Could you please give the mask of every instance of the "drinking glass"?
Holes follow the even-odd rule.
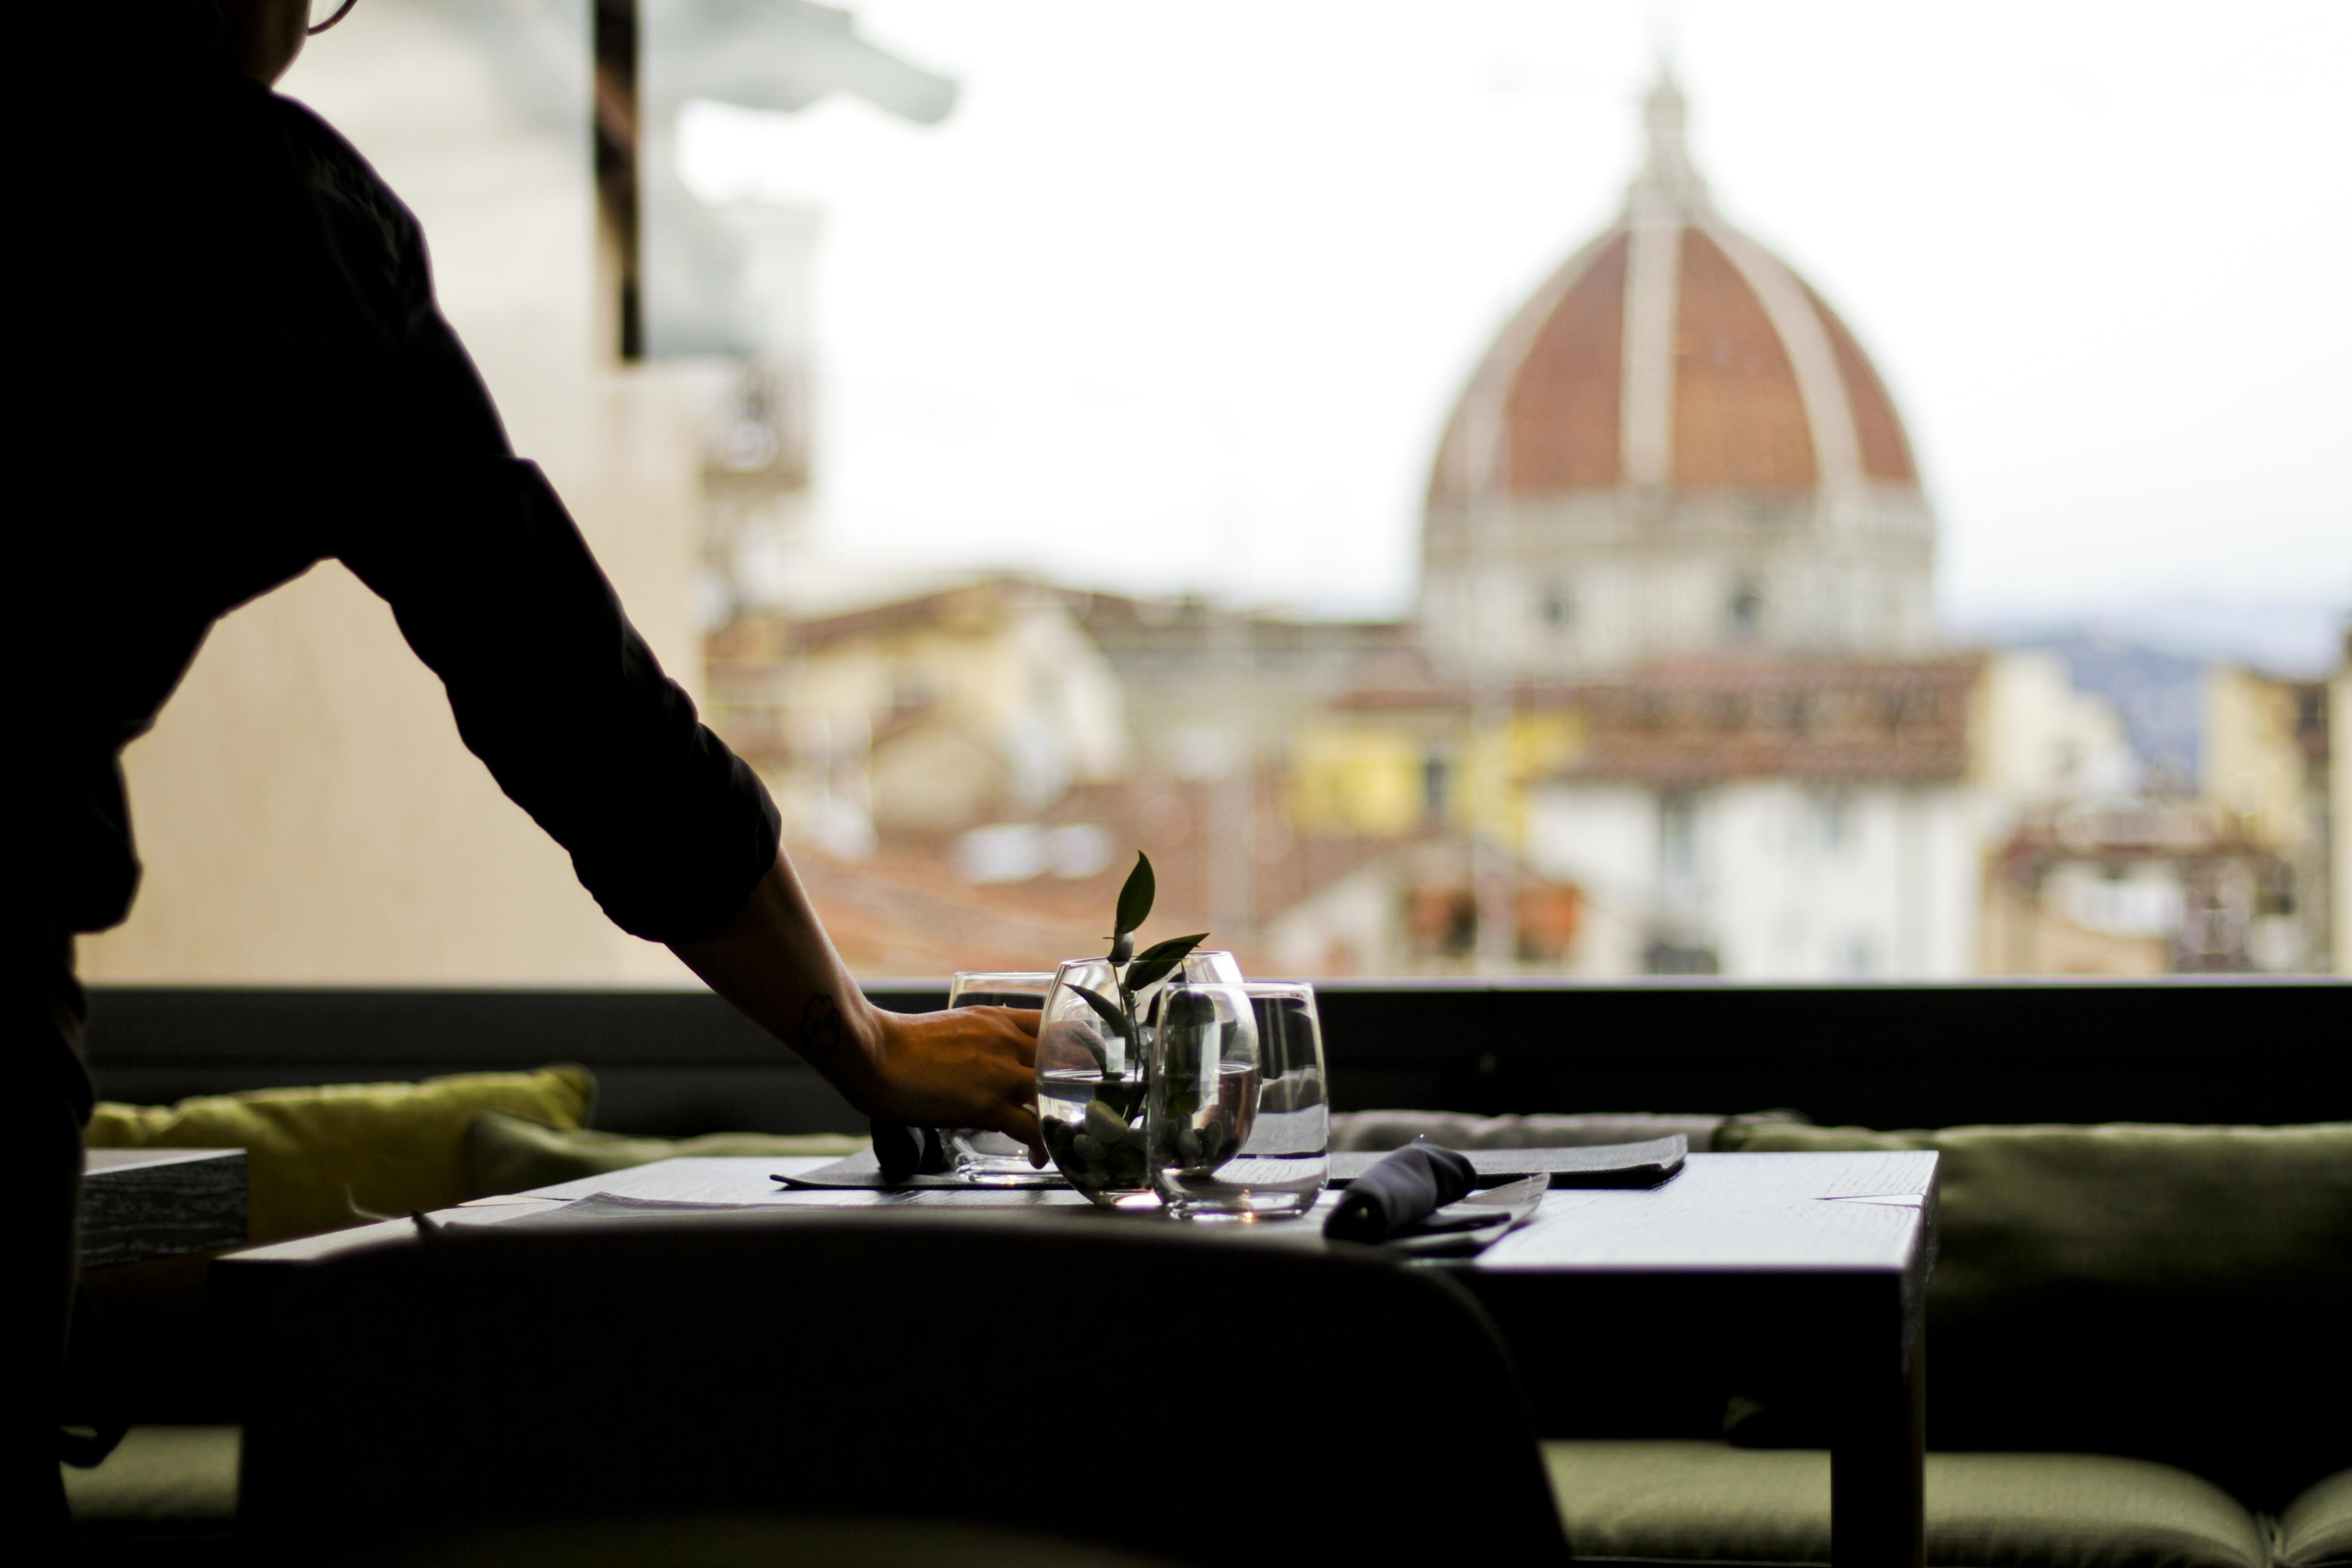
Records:
[[[1146,1132],[1153,1189],[1180,1218],[1250,1220],[1305,1214],[1329,1180],[1328,1117],[1319,1022],[1312,987],[1302,983],[1171,984],[1158,997]]]
[[[1158,996],[1177,984],[1240,984],[1240,970],[1229,951],[1192,953],[1167,978],[1137,993],[1122,992],[1119,970],[1105,958],[1068,960],[1059,967],[1041,1019],[1037,1057],[1038,1111],[1048,1152],[1071,1185],[1097,1203],[1117,1207],[1157,1207],[1144,1154],[1145,1084],[1154,1009]]]
[[[1033,1186],[1051,1177],[1030,1165],[1026,1146],[1002,1133],[978,1129],[950,1129],[945,1134],[956,1175],[978,1186]],[[1052,972],[958,972],[953,977],[947,1005],[951,1009],[968,1006],[999,1006],[1028,1009],[1041,1009],[1055,978]]]

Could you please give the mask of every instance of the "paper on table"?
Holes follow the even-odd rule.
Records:
[[[544,1212],[505,1221],[508,1228],[531,1228],[546,1225],[573,1222],[662,1218],[708,1212],[724,1212],[778,1208],[775,1203],[734,1203],[642,1198],[601,1192],[554,1207]]]
[[[1051,1168],[980,1184],[953,1174],[918,1174],[893,1179],[884,1175],[873,1151],[866,1150],[810,1171],[778,1175],[772,1178],[790,1188],[891,1190],[938,1188],[969,1191],[995,1189],[1020,1190],[1067,1187],[1066,1179]]]

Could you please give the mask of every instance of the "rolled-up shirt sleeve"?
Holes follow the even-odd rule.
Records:
[[[488,394],[435,301],[423,240],[412,216],[338,141],[324,173],[340,235],[330,237],[358,299],[369,301],[389,340],[368,389],[354,398],[368,414],[349,455],[369,493],[342,509],[335,554],[390,604],[407,643],[443,681],[463,741],[488,768],[502,789],[569,852],[579,878],[619,926],[648,940],[673,941],[706,935],[736,913],[778,854],[779,814],[757,776],[707,727],[633,625],[572,519],[538,465],[513,456]]]
[[[694,706],[635,631],[562,502],[533,463],[486,455],[429,465],[400,483],[371,536],[344,549],[344,561],[390,603],[407,643],[442,679],[463,741],[488,768],[504,791],[570,852],[579,878],[617,925],[641,937],[669,942],[707,934],[731,916],[777,856],[779,816],[760,779],[698,719]]]

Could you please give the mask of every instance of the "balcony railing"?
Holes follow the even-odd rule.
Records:
[[[1320,987],[1334,1104],[1340,1109],[1420,1108],[1480,1113],[1601,1111],[1739,1112],[1790,1106],[1822,1123],[1892,1127],[1994,1123],[2136,1121],[2270,1124],[2352,1118],[2351,980],[2236,978],[1780,986],[1691,979],[1583,985],[1529,981],[1334,981]],[[94,988],[87,1053],[101,1097],[143,1103],[270,1085],[392,1080],[572,1060],[593,1069],[603,1087],[599,1125],[674,1135],[724,1129],[862,1131],[864,1122],[812,1071],[708,992],[675,990]],[[944,989],[928,981],[874,981],[868,990],[883,1006],[907,1011],[944,1004]]]

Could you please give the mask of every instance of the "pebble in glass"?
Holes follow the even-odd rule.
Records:
[[[1240,971],[1230,952],[1213,950],[1191,954],[1168,979],[1134,995],[1133,1036],[1086,999],[1080,989],[1117,1003],[1118,976],[1107,959],[1076,959],[1062,964],[1041,1019],[1037,1058],[1038,1112],[1048,1153],[1071,1185],[1097,1203],[1109,1207],[1157,1208],[1145,1142],[1147,1055],[1156,997],[1171,986],[1192,983],[1240,983]]]

